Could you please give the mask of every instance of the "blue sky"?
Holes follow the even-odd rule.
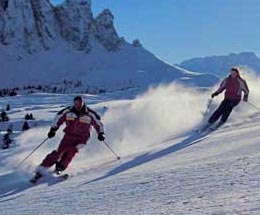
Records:
[[[164,60],[170,63],[178,63],[183,60],[195,57],[200,57],[216,55],[226,55],[232,53],[238,53],[244,51],[254,51],[260,58],[260,0],[92,0],[92,9],[95,16],[105,8],[109,8],[115,16],[115,25],[118,33],[131,43],[134,38],[139,38],[143,46]],[[63,0],[51,0],[54,4],[63,2]]]

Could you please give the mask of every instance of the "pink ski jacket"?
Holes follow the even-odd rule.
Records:
[[[244,93],[244,97],[248,97],[249,91],[249,89],[245,80],[240,77],[233,78],[230,76],[226,78],[225,78],[221,84],[219,88],[219,89],[215,92],[219,94],[222,93],[225,89],[225,99],[230,100],[241,100],[242,91]]]

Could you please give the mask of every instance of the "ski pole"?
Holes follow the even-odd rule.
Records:
[[[206,115],[208,112],[210,107],[213,100],[213,98],[210,98],[208,101],[206,109],[203,114],[203,116],[207,116]]]
[[[16,167],[17,168],[18,167],[23,163],[37,150],[43,143],[47,141],[48,137],[42,141],[35,149],[22,160]]]
[[[253,107],[260,112],[260,108],[250,102],[246,102]]]
[[[118,160],[120,159],[120,155],[119,157],[110,146],[104,141],[103,142],[111,152],[115,155]]]

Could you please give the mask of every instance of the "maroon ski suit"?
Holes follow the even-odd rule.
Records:
[[[65,170],[73,158],[80,148],[86,144],[90,136],[91,127],[93,126],[98,134],[104,131],[103,126],[101,122],[98,114],[89,108],[84,105],[81,110],[82,111],[78,111],[73,107],[69,107],[62,110],[58,113],[53,122],[52,129],[56,131],[66,121],[66,126],[64,130],[63,130],[65,134],[57,150],[52,151],[51,153],[47,155],[43,161],[42,160],[41,166],[48,168],[55,164],[56,164],[56,169],[58,168],[62,170]]]
[[[224,124],[226,122],[234,107],[239,104],[241,100],[241,95],[243,91],[244,95],[243,101],[247,101],[248,96],[249,92],[249,89],[245,80],[243,79],[238,75],[238,77],[233,78],[230,76],[224,79],[219,88],[214,94],[217,95],[221,93],[225,90],[225,95],[224,100],[223,100],[218,108],[212,115],[209,119],[208,122],[211,124],[215,123],[221,116],[221,119],[220,124]]]

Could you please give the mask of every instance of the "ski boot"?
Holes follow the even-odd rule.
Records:
[[[44,175],[40,174],[42,173],[36,172],[35,176],[29,181],[34,184]]]
[[[54,173],[57,175],[61,175],[63,171],[64,170],[58,167],[56,167]]]

